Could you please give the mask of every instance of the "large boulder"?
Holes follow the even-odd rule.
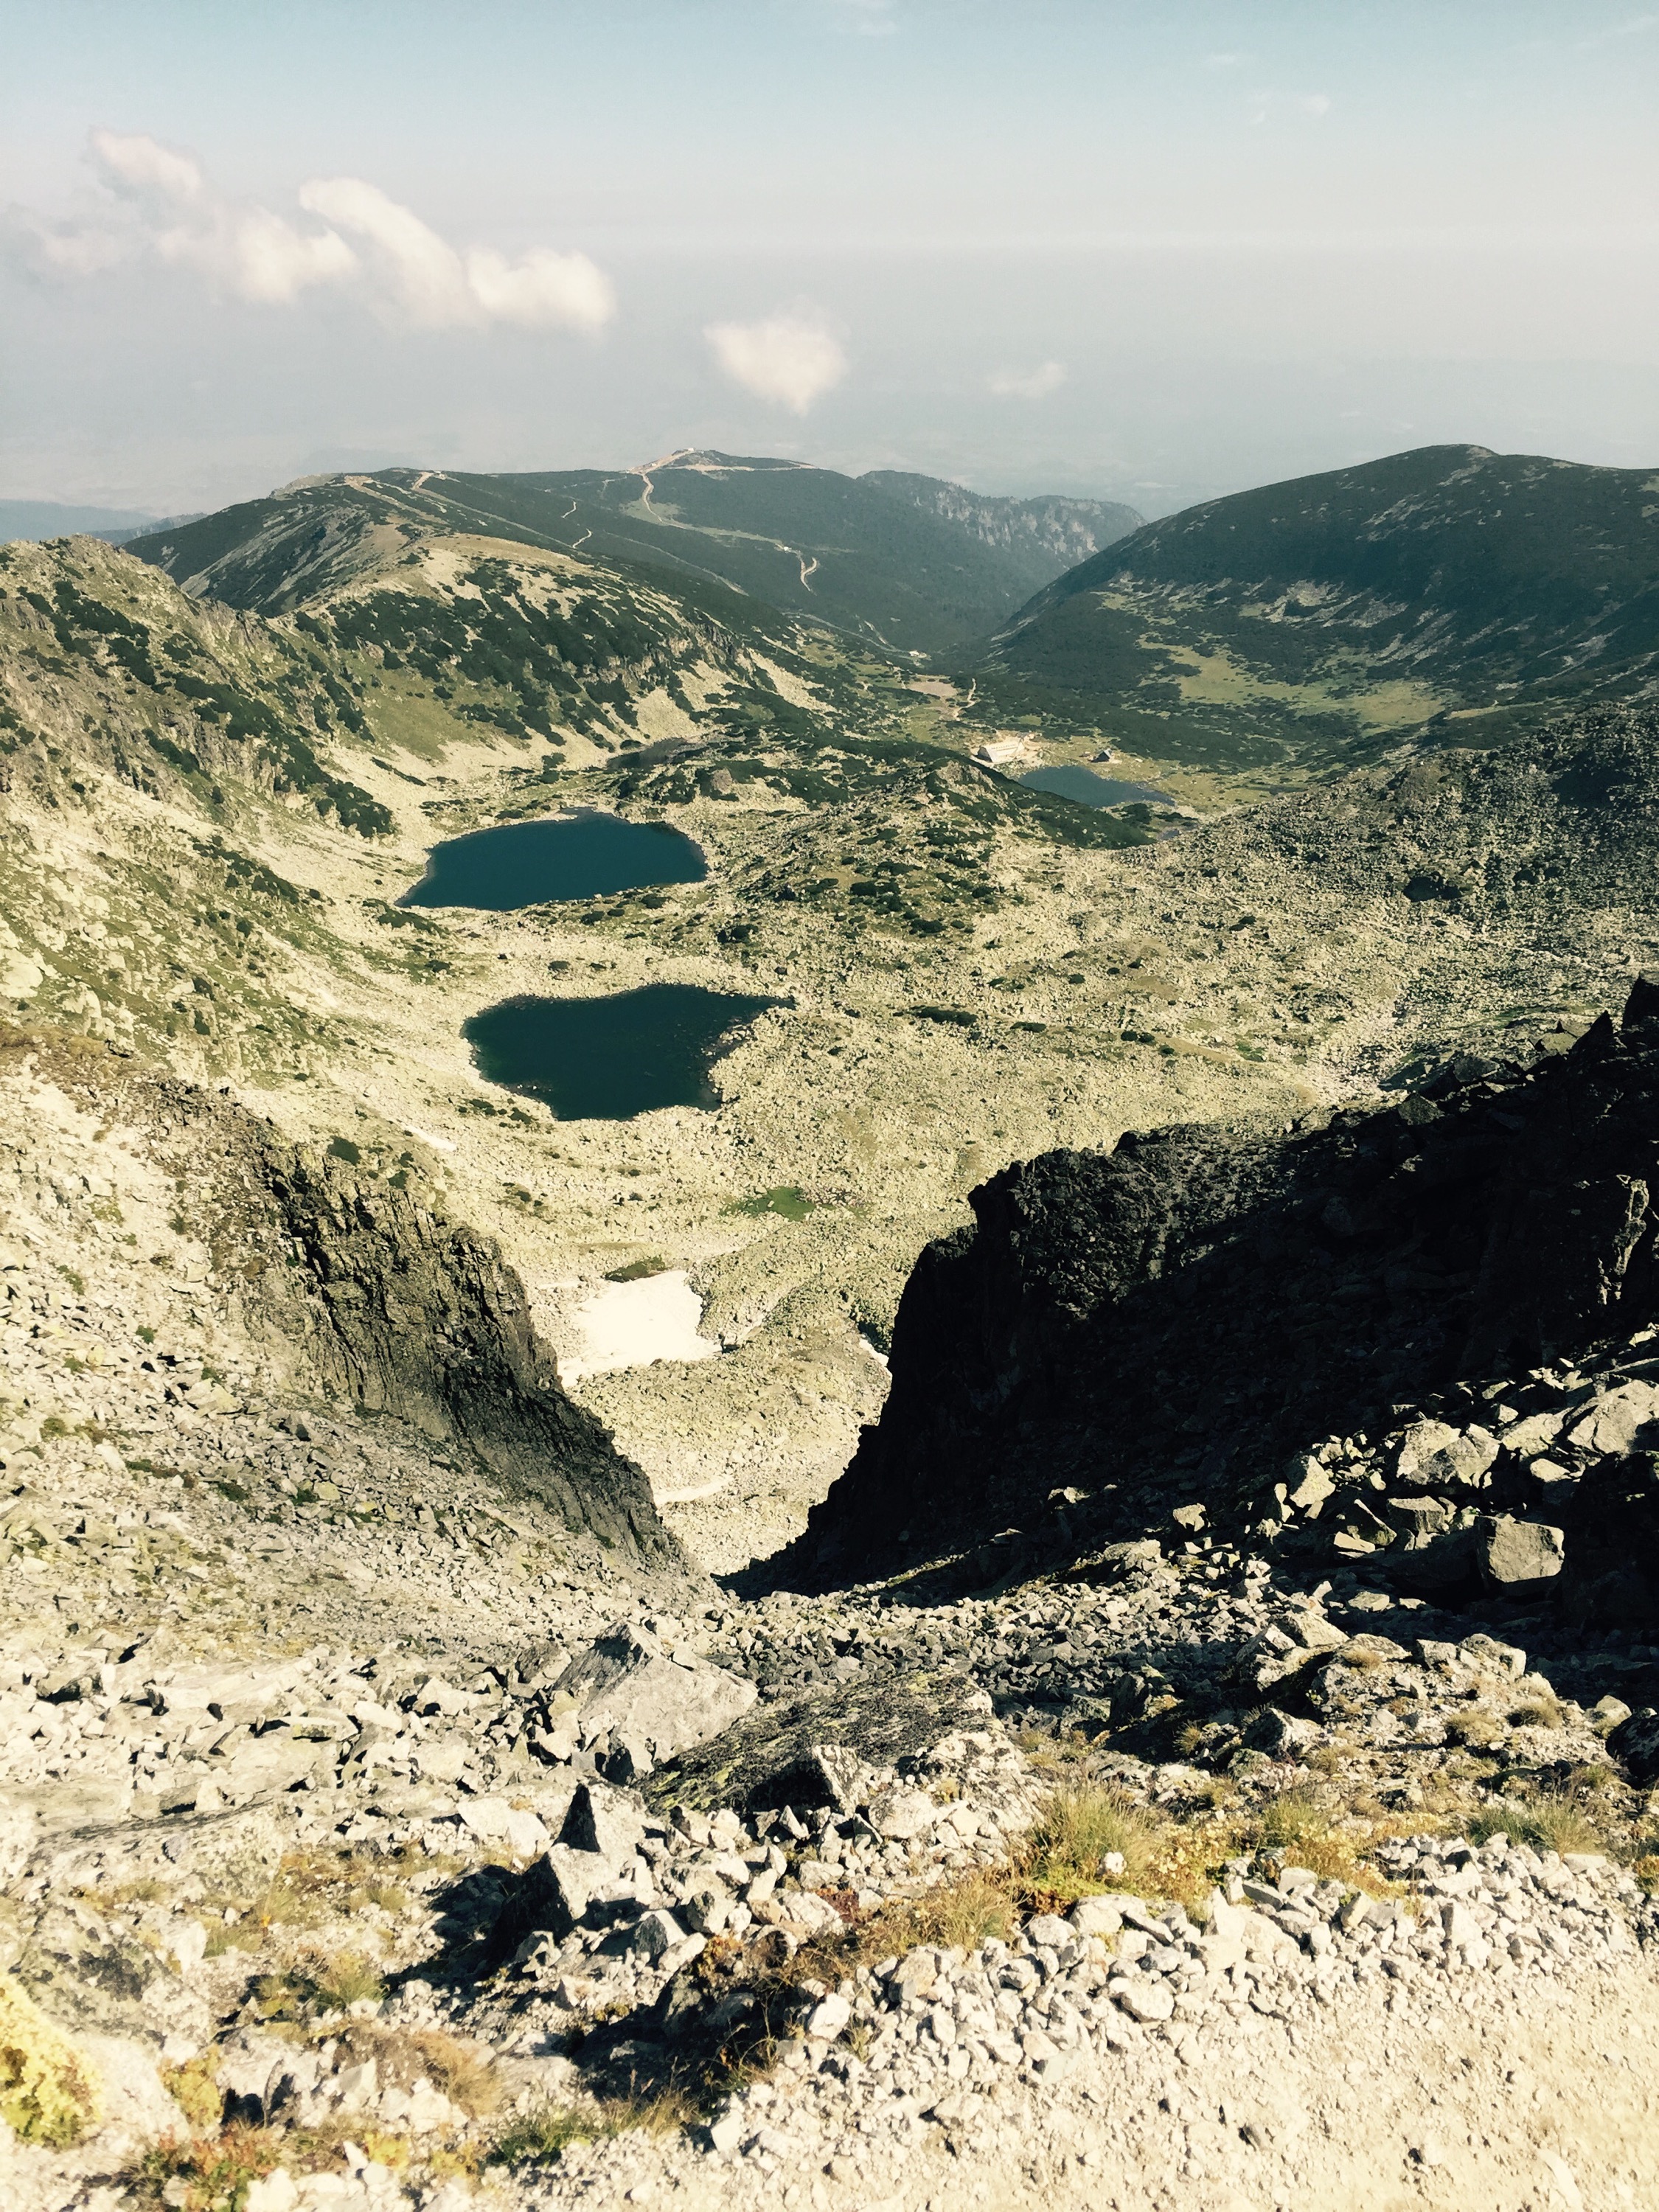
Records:
[[[1659,1711],[1650,1706],[1632,1716],[1610,1733],[1607,1740],[1609,1751],[1619,1759],[1637,1786],[1650,1789],[1659,1784]]]
[[[638,1798],[596,1781],[578,1785],[557,1839],[519,1881],[490,1936],[491,1960],[505,1956],[528,1934],[546,1930],[561,1938],[593,1917],[609,1918],[610,1909],[626,1899],[636,1908],[644,1863],[637,1854],[647,1832],[646,1811]]]
[[[1659,1387],[1635,1380],[1599,1395],[1568,1431],[1566,1442],[1587,1455],[1626,1455],[1634,1449],[1644,1431],[1659,1420]]]
[[[1475,1527],[1476,1553],[1482,1575],[1488,1583],[1510,1589],[1540,1586],[1560,1575],[1564,1560],[1565,1539],[1562,1528],[1506,1515],[1481,1516]]]
[[[644,1786],[647,1802],[664,1813],[677,1806],[706,1813],[726,1804],[748,1811],[783,1807],[848,1811],[881,1784],[882,1770],[899,1770],[927,1780],[936,1765],[951,1767],[954,1786],[991,1805],[1006,1794],[1012,1808],[1023,1778],[1012,1771],[999,1779],[999,1762],[1022,1764],[994,1719],[989,1698],[969,1678],[954,1669],[866,1668],[858,1677],[759,1705],[729,1729],[664,1766]]]
[[[645,1770],[720,1733],[750,1709],[758,1695],[754,1683],[699,1659],[684,1660],[669,1654],[651,1632],[620,1621],[574,1659],[553,1686],[556,1700],[573,1700],[585,1740],[608,1735],[613,1747],[628,1746],[630,1763]]]
[[[1456,1486],[1480,1488],[1499,1449],[1496,1437],[1478,1425],[1462,1431],[1437,1419],[1423,1419],[1412,1424],[1401,1439],[1395,1462],[1395,1479],[1403,1486],[1424,1491],[1435,1491]]]

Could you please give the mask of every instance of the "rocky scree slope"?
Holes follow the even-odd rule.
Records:
[[[1039,1522],[1055,1492],[1066,1493],[1052,1550],[1146,1534],[1177,1504],[1235,1527],[1307,1437],[1386,1432],[1392,1407],[1464,1383],[1472,1392],[1648,1323],[1659,1300],[1650,1194],[1659,1133],[1659,988],[1638,981],[1618,1030],[1606,1018],[1569,1049],[1525,1070],[1463,1058],[1384,1109],[1318,1114],[1287,1128],[1188,1127],[1125,1136],[1110,1154],[1055,1153],[1006,1171],[971,1194],[976,1224],[928,1248],[907,1287],[894,1330],[892,1392],[882,1418],[812,1518],[801,1562],[838,1575],[884,1566]]]
[[[1231,495],[1154,522],[1082,563],[1042,592],[991,646],[982,678],[997,696],[1085,695],[1112,726],[1152,754],[1235,763],[1279,757],[1316,767],[1358,758],[1444,714],[1495,738],[1560,704],[1650,696],[1659,619],[1651,471],[1595,468],[1470,447],[1440,447]]]
[[[476,2173],[513,2209],[678,2195],[691,2204],[926,2203],[1158,2198],[1171,2176],[1203,2211],[1335,2186],[1334,2150],[1358,2125],[1341,2067],[1422,2084],[1364,2096],[1360,2204],[1455,2164],[1446,2112],[1468,2113],[1516,2184],[1555,2168],[1611,2191],[1650,2165],[1651,2130],[1621,2086],[1653,2033],[1652,1812],[1621,1704],[1652,1651],[1582,1650],[1580,1676],[1413,1596],[1306,1587],[1306,1565],[1256,1530],[1139,1543],[1088,1577],[1029,1580],[971,1599],[900,1583],[744,1605],[662,1578],[630,1587],[609,1553],[429,1431],[441,1382],[400,1382],[412,1419],[316,1378],[373,1366],[385,1269],[362,1249],[377,1209],[415,1317],[460,1340],[456,1294],[417,1305],[442,1233],[318,1163],[277,1163],[299,1193],[276,1206],[254,1186],[266,1138],[207,1097],[131,1073],[111,1053],[35,1040],[5,1055],[0,1549],[0,1959],[8,2031],[70,2101],[68,2141],[43,2140],[37,2075],[7,2081],[0,2185],[25,2212],[111,2212],[118,2203],[262,2212],[459,2212]],[[282,1240],[291,1231],[317,1277],[309,1367],[280,1342]],[[1596,2051],[1596,2114],[1533,2108],[1534,2077],[1572,2079]],[[1611,1405],[1644,1332],[1585,1381]],[[1188,1738],[1166,1741],[1177,1683]]]
[[[175,1194],[167,1229],[204,1255],[204,1289],[246,1339],[260,1344],[272,1380],[403,1422],[473,1458],[507,1499],[533,1500],[557,1513],[572,1532],[589,1532],[638,1569],[680,1567],[679,1549],[657,1516],[644,1474],[618,1453],[599,1421],[568,1399],[531,1323],[524,1287],[494,1243],[453,1219],[412,1162],[386,1177],[358,1173],[349,1146],[295,1146],[223,1095],[147,1073],[90,1041],[0,1030],[0,1058],[26,1081],[44,1080],[108,1132],[118,1124]],[[118,1219],[120,1201],[110,1194],[104,1210]]]
[[[1392,898],[1519,945],[1537,943],[1600,910],[1610,932],[1621,908],[1627,941],[1649,942],[1647,899],[1659,818],[1659,714],[1642,706],[1590,708],[1564,716],[1546,729],[1489,750],[1425,748],[1388,770],[1361,771],[1293,799],[1211,823],[1183,843],[1182,873],[1224,882],[1237,901],[1235,921],[1248,916],[1248,900],[1283,883],[1286,868],[1318,891],[1330,915],[1352,902]]]

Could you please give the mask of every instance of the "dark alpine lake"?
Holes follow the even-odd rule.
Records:
[[[657,984],[610,996],[586,998],[519,997],[484,1009],[462,1028],[478,1070],[489,1082],[542,1100],[559,1119],[627,1119],[676,1104],[709,1109],[718,1103],[708,1076],[713,1065],[737,1040],[732,1032],[780,1000],[714,992],[690,985]]]
[[[1139,800],[1170,804],[1167,794],[1152,787],[1100,776],[1089,768],[1075,764],[1062,764],[1034,770],[1020,777],[1021,785],[1096,807],[1115,806]]]
[[[632,823],[598,811],[582,811],[567,816],[504,824],[440,843],[429,854],[427,874],[398,902],[404,906],[460,907],[502,911],[555,901],[579,900],[641,886],[702,880],[708,868],[702,850],[681,832],[665,824]]]

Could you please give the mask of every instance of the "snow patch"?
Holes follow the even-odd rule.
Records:
[[[562,1379],[569,1385],[593,1374],[664,1361],[690,1362],[716,1356],[720,1346],[698,1334],[703,1306],[684,1269],[674,1269],[635,1281],[605,1285],[577,1307],[574,1318],[576,1342],[574,1353],[560,1362]]]

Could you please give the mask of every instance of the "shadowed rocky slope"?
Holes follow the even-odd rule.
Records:
[[[604,1426],[562,1389],[552,1357],[535,1334],[523,1285],[494,1241],[449,1217],[440,1196],[414,1168],[381,1176],[352,1158],[287,1142],[271,1127],[216,1091],[124,1067],[118,1058],[76,1039],[57,1044],[11,1031],[0,1052],[36,1053],[70,1091],[104,1114],[118,1110],[145,1129],[150,1157],[173,1175],[181,1222],[210,1253],[209,1284],[296,1390],[411,1423],[427,1437],[462,1444],[508,1495],[537,1501],[641,1568],[681,1566],[680,1548],[659,1519],[644,1474],[617,1450]]]
[[[977,1224],[929,1247],[906,1290],[895,1330],[892,1394],[884,1415],[813,1518],[805,1545],[812,1571],[842,1576],[902,1559],[1048,1522],[1054,1548],[1146,1532],[1183,1504],[1257,1513],[1287,1455],[1322,1435],[1388,1431],[1394,1413],[1468,1379],[1518,1373],[1648,1322],[1659,1301],[1651,1192],[1659,1143],[1659,988],[1638,981],[1618,1031],[1606,1017],[1571,1048],[1526,1071],[1462,1058],[1383,1110],[1318,1115],[1285,1129],[1182,1127],[1123,1139],[1111,1155],[1060,1152],[1004,1172],[972,1194]]]

